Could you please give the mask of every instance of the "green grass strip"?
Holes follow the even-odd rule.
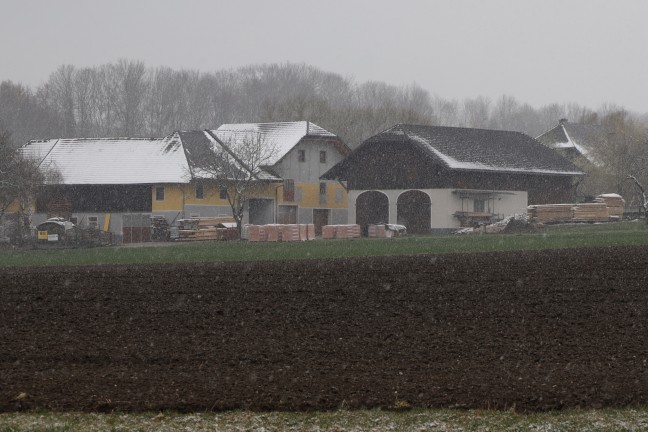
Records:
[[[527,234],[488,234],[429,236],[412,236],[389,239],[375,239],[319,240],[303,242],[277,243],[251,243],[242,241],[224,242],[202,242],[129,247],[101,247],[80,249],[40,249],[36,250],[18,249],[13,250],[7,249],[0,250],[0,267],[25,266],[92,265],[125,264],[185,263],[196,262],[279,260],[339,258],[347,257],[478,252],[617,246],[630,245],[648,245],[648,226],[639,222],[609,223],[611,224],[559,226],[548,227],[543,232]]]

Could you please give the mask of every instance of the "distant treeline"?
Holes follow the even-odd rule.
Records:
[[[29,139],[53,137],[107,137],[111,136],[152,137],[164,136],[175,130],[215,128],[224,123],[309,120],[338,134],[352,147],[397,122],[513,130],[536,136],[556,125],[559,118],[567,118],[571,121],[595,123],[611,112],[624,110],[619,107],[607,106],[595,111],[577,104],[553,104],[536,108],[505,95],[495,100],[481,97],[459,101],[440,98],[417,85],[395,86],[373,81],[362,83],[303,64],[275,64],[251,66],[208,73],[191,70],[176,70],[164,67],[150,68],[140,61],[121,60],[115,63],[88,68],[79,68],[69,65],[60,66],[44,84],[34,89],[9,81],[0,82],[0,129],[12,132],[14,144],[19,145]],[[630,113],[639,123],[648,124],[648,118]]]

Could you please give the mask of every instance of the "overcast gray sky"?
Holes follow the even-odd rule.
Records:
[[[59,65],[94,66],[124,58],[144,61],[147,66],[163,66],[211,71],[260,63],[303,62],[359,81],[378,80],[397,85],[415,83],[444,98],[489,97],[493,100],[504,93],[537,107],[551,102],[575,102],[597,109],[602,103],[614,103],[639,112],[648,112],[648,0],[554,0],[360,1],[303,1],[111,0],[0,0],[1,21],[0,30],[0,80],[10,80],[32,86],[42,83]]]

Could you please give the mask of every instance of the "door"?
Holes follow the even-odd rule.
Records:
[[[330,209],[313,209],[313,223],[315,227],[315,236],[322,236],[322,227],[329,224]]]

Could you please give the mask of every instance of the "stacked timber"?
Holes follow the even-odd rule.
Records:
[[[618,194],[602,194],[596,197],[595,202],[604,203],[606,204],[608,211],[608,215],[611,220],[620,220],[623,216],[625,208],[625,200]]]
[[[217,216],[215,217],[204,217],[181,219],[177,221],[178,227],[178,237],[175,241],[195,241],[218,240],[234,240],[238,238],[238,232],[235,221],[232,217],[224,216]]]
[[[331,239],[335,238],[338,239],[359,238],[361,235],[360,225],[354,224],[346,224],[342,225],[327,225],[322,227],[322,238],[327,239]]]
[[[528,207],[528,213],[530,221],[537,223],[562,222],[567,222],[572,220],[574,216],[574,204],[547,204],[545,205],[532,205]]]
[[[266,225],[248,225],[248,241],[253,242],[280,242],[315,240],[314,224],[268,224]]]
[[[601,222],[608,221],[609,219],[607,207],[605,203],[582,203],[574,206],[574,215],[572,220],[576,222]]]

